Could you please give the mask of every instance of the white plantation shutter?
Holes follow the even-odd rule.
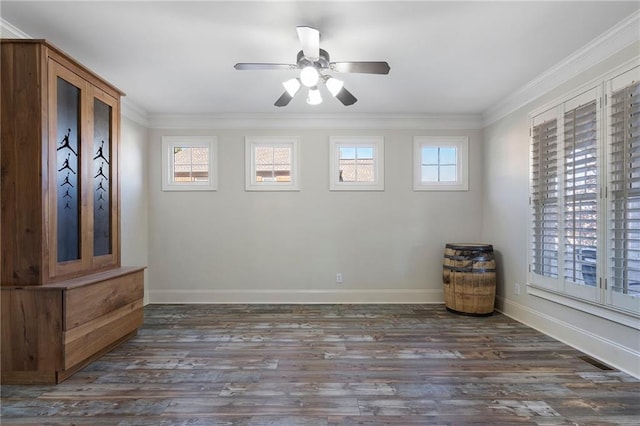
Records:
[[[530,213],[528,293],[636,328],[640,317],[640,57],[593,82],[541,107],[531,114]]]
[[[565,112],[564,117],[564,160],[563,164],[564,220],[564,277],[566,281],[596,287],[596,265],[598,206],[598,181],[597,146],[598,142],[597,125],[597,106],[594,100]]]
[[[609,116],[610,128],[610,141],[609,145],[610,155],[610,196],[611,234],[610,284],[612,292],[621,293],[636,298],[640,297],[640,83],[636,82],[611,93]]]
[[[558,278],[558,169],[557,165],[558,157],[558,138],[557,119],[554,118],[532,127],[532,156],[531,160],[532,174],[531,202],[533,222],[532,227],[532,273],[552,278]]]

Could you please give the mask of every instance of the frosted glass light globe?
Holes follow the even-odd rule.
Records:
[[[300,79],[303,85],[307,87],[314,87],[317,83],[319,78],[319,74],[315,67],[311,66],[305,66],[301,71],[300,75]]]
[[[310,105],[318,105],[322,103],[322,98],[320,92],[317,87],[311,87],[308,92],[307,103]]]
[[[325,84],[330,93],[335,97],[342,89],[344,85],[344,82],[340,80],[330,77],[326,82]]]

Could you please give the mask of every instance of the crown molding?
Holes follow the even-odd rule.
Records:
[[[547,93],[555,88],[568,81],[634,43],[640,42],[640,11],[636,11],[607,31],[560,62],[547,70],[521,88],[504,99],[486,110],[483,114],[483,127],[486,127]]]
[[[482,115],[439,115],[417,114],[383,114],[361,113],[324,114],[290,113],[292,114],[272,113],[240,114],[231,113],[204,115],[153,115],[149,117],[148,128],[165,129],[276,129],[301,129],[320,128],[343,129],[402,129],[406,130],[453,129],[464,129],[473,130],[482,128]]]
[[[121,100],[121,115],[145,127],[149,127],[149,120],[147,112],[136,104],[130,101],[124,96]]]
[[[32,38],[26,33],[21,30],[1,17],[0,18],[0,34],[2,38],[28,39]]]

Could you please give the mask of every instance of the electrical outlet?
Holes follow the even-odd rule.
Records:
[[[520,289],[520,285],[519,283],[515,283],[514,286],[514,294],[516,295],[520,295],[521,293]]]
[[[342,283],[343,281],[342,273],[337,273],[336,276],[336,283]]]

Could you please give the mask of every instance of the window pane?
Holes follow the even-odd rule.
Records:
[[[356,182],[356,171],[355,160],[340,160],[339,165],[339,182]]]
[[[374,155],[374,147],[368,146],[341,146],[339,149],[339,182],[375,182]]]
[[[181,147],[177,146],[173,148],[174,156],[174,173],[173,180],[176,182],[209,182],[208,172],[209,166],[209,151],[207,147],[191,147],[187,146]]]
[[[454,165],[458,162],[456,158],[457,151],[455,147],[440,147],[440,159],[439,164]]]
[[[364,162],[366,164],[358,164],[357,167],[356,172],[357,178],[356,176],[357,181],[362,182],[374,182],[374,168],[372,160],[368,160]]]
[[[362,159],[373,159],[373,147],[358,147],[357,150],[357,158]]]
[[[340,147],[339,150],[340,155],[340,159],[355,159],[356,151],[357,150],[353,147]]]
[[[274,146],[255,146],[255,182],[291,182],[291,164],[292,152],[290,147]]]
[[[453,166],[441,166],[440,169],[440,177],[439,181],[442,182],[455,182],[457,179],[457,173],[456,175],[457,168],[454,164]]]
[[[422,148],[422,165],[434,165],[439,163],[439,157],[438,153],[439,149],[438,147],[428,147],[426,146]]]
[[[438,182],[438,166],[422,166],[422,182]]]

